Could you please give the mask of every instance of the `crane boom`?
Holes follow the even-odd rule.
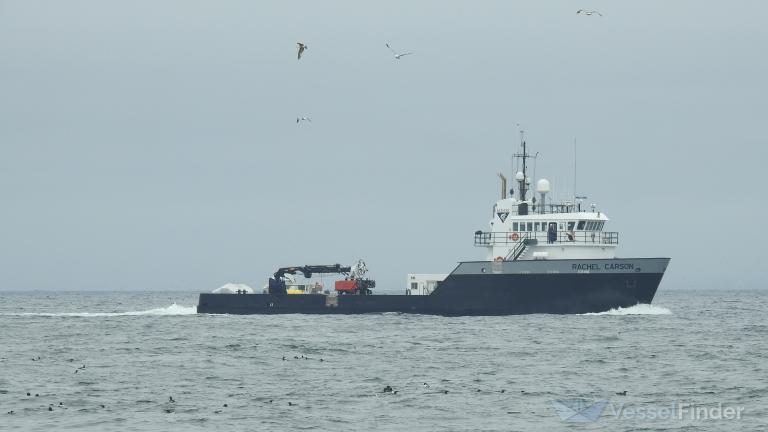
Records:
[[[285,275],[293,275],[301,273],[306,279],[310,278],[314,274],[325,274],[331,273],[344,274],[345,280],[336,282],[336,291],[340,293],[349,294],[359,294],[363,295],[371,293],[371,288],[375,287],[375,281],[368,279],[364,279],[363,275],[367,272],[367,268],[363,260],[359,260],[357,264],[353,267],[338,264],[326,265],[311,265],[284,267],[278,269],[269,280],[268,287],[269,294],[287,295]]]
[[[321,274],[332,273],[347,274],[351,271],[351,267],[347,266],[342,266],[339,264],[334,264],[332,265],[311,265],[287,267],[279,268],[274,274],[274,278],[281,278],[286,274],[292,274],[302,273],[305,278],[309,278],[316,273]]]

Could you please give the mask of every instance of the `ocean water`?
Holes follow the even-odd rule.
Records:
[[[196,315],[196,293],[50,293],[0,293],[0,431],[32,431],[68,430],[87,431],[261,430],[508,431],[606,430],[617,431],[760,431],[768,429],[768,324],[765,320],[768,303],[767,291],[668,291],[660,292],[653,304],[596,314],[563,316],[455,317],[385,314],[346,316],[252,316]],[[390,385],[397,393],[382,393]]]

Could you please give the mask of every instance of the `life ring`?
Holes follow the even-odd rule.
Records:
[[[500,262],[504,261],[504,258],[500,256],[498,256],[493,260],[496,262]]]
[[[518,233],[517,232],[513,232],[509,237],[510,239],[514,241],[518,241],[520,237]]]

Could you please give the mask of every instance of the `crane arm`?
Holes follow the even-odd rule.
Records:
[[[274,279],[280,279],[286,274],[292,274],[302,273],[305,278],[310,278],[312,274],[319,273],[325,274],[330,273],[348,274],[351,270],[351,267],[347,266],[342,266],[339,264],[335,264],[331,265],[311,265],[287,267],[279,268],[274,274]]]

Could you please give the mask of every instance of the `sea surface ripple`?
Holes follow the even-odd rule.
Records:
[[[499,317],[445,317],[393,314],[338,316],[287,315],[267,316],[197,315],[195,293],[0,292],[0,430],[33,431],[66,430],[91,431],[246,430],[523,431],[594,430],[695,431],[764,430],[768,413],[768,326],[764,319],[768,298],[766,291],[712,291],[668,290],[659,294],[653,304],[589,315],[534,315]],[[676,403],[705,407],[742,407],[741,419],[651,419],[637,414]],[[595,422],[576,423],[562,419],[556,401],[583,399],[588,403],[606,401]],[[397,394],[382,393],[390,385]]]

